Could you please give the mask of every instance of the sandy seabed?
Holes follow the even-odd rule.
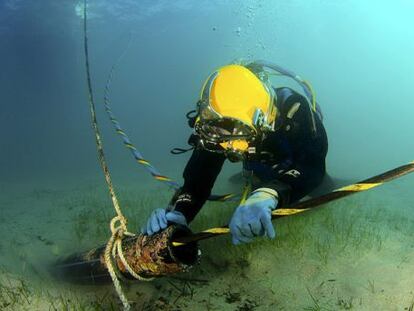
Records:
[[[414,181],[411,176],[379,188],[331,203],[319,209],[275,221],[277,237],[273,240],[260,239],[253,244],[234,247],[227,235],[201,243],[202,261],[188,273],[149,282],[134,281],[123,285],[134,310],[235,310],[239,311],[260,310],[414,310],[414,195],[409,190]],[[0,195],[1,238],[0,310],[120,310],[121,305],[111,284],[97,286],[68,284],[51,276],[48,269],[59,257],[104,244],[109,237],[109,221],[114,214],[104,184],[75,187],[39,186],[11,187]],[[129,229],[136,232],[153,208],[165,206],[172,192],[151,183],[151,187],[118,186],[121,204],[129,221]],[[235,203],[208,203],[191,226],[194,231],[227,223]]]

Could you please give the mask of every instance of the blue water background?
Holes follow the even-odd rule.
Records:
[[[138,167],[113,131],[103,109],[103,90],[110,67],[131,42],[122,61],[117,68],[111,90],[111,98],[114,112],[138,149],[163,172],[181,181],[181,173],[189,154],[179,157],[168,154],[172,147],[185,146],[190,130],[183,115],[194,106],[204,79],[216,68],[239,58],[271,60],[294,71],[312,83],[324,113],[330,144],[327,169],[334,176],[356,180],[366,178],[414,159],[413,129],[414,103],[414,37],[413,2],[407,0],[385,1],[301,1],[297,0],[273,1],[108,1],[98,0],[89,3],[89,40],[92,75],[99,121],[103,135],[104,145],[112,173],[119,182],[153,183],[146,172]],[[76,185],[83,181],[104,182],[97,160],[87,101],[82,32],[82,1],[40,1],[2,0],[0,4],[0,182],[4,187],[43,183]]]

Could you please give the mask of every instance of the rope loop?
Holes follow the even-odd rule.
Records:
[[[128,231],[127,228],[127,220],[123,215],[119,215],[112,218],[112,220],[110,222],[110,229],[112,234],[120,237],[121,239],[124,235],[124,233]]]
[[[138,280],[143,281],[150,281],[154,278],[146,278],[142,277],[134,271],[127,261],[124,255],[122,247],[122,241],[125,236],[136,236],[127,230],[126,223],[127,222],[125,216],[119,215],[112,218],[110,222],[110,227],[112,235],[107,244],[105,250],[105,263],[110,275],[117,293],[124,306],[124,310],[130,310],[130,305],[123,291],[120,283],[119,278],[122,274],[119,270],[118,265],[114,263],[118,257],[125,268],[131,276]]]

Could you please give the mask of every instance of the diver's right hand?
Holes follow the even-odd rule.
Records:
[[[167,211],[161,208],[158,208],[153,211],[147,221],[147,224],[141,228],[141,233],[145,235],[149,235],[150,236],[168,227],[168,223],[174,223],[183,225],[187,227],[187,222],[185,216],[181,212],[177,211]]]

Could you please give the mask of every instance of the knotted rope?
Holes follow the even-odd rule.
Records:
[[[106,162],[100,133],[97,120],[91,80],[88,48],[87,25],[87,0],[84,0],[84,8],[83,12],[84,22],[84,41],[85,63],[88,92],[88,96],[91,115],[91,121],[95,136],[95,140],[97,148],[99,162],[103,171],[113,205],[117,215],[110,221],[111,236],[106,245],[104,256],[106,266],[113,282],[116,291],[122,303],[125,310],[130,310],[130,305],[124,293],[121,285],[119,281],[119,273],[118,268],[114,261],[118,257],[129,273],[138,280],[143,280],[147,281],[152,279],[141,277],[130,267],[123,254],[122,243],[124,236],[134,236],[134,234],[129,232],[127,228],[127,220],[123,214],[113,186],[108,166]]]

